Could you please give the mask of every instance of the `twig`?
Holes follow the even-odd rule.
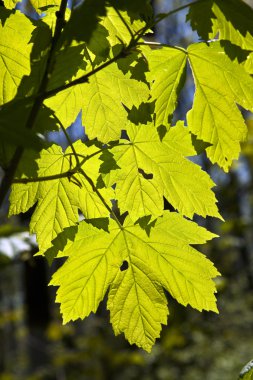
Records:
[[[133,37],[134,39],[134,34],[129,26],[122,15],[118,9],[113,6],[113,8],[121,20],[124,25],[128,31],[132,39]]]
[[[191,6],[208,0],[197,0],[195,1],[194,1],[179,7],[174,9],[173,10],[159,16],[151,23],[146,25],[145,27],[140,29],[136,34],[135,42],[137,43],[147,31],[155,26],[160,22],[166,18],[172,15],[190,7]]]
[[[151,41],[144,41],[140,42],[137,42],[137,46],[145,45],[157,47],[166,47],[171,48],[177,50],[179,50],[187,54],[187,52],[184,48],[168,44],[164,43],[155,42]]]
[[[92,180],[84,171],[83,169],[80,169],[80,174],[84,175],[83,176],[90,185],[94,193],[98,194],[97,195],[104,205],[109,212],[113,219],[115,220],[121,230],[123,227],[123,226],[112,209],[107,203],[103,197],[98,189],[97,189]]]
[[[62,130],[69,144],[69,146],[70,146],[74,156],[75,156],[76,162],[76,166],[80,166],[80,163],[78,155],[68,134],[65,128],[59,119],[58,120],[60,127]]]
[[[116,215],[110,206],[109,206],[100,192],[96,187],[93,181],[85,172],[82,168],[83,163],[87,160],[87,157],[80,163],[78,155],[72,142],[69,137],[69,136],[61,122],[60,125],[70,145],[70,147],[76,159],[76,163],[77,163],[76,167],[76,171],[80,173],[86,180],[90,185],[94,193],[96,193],[99,198],[102,202],[103,204],[109,212],[120,228],[121,229],[123,228],[122,224],[121,224]],[[73,174],[74,174],[72,170],[71,172]]]

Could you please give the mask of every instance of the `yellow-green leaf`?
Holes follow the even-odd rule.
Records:
[[[162,324],[166,324],[168,312],[166,299],[163,288],[184,305],[190,305],[198,310],[210,310],[217,312],[215,296],[215,283],[211,280],[219,274],[210,261],[188,244],[203,243],[215,236],[203,228],[175,213],[166,212],[163,217],[158,219],[149,236],[138,225],[134,225],[129,218],[126,222],[125,227],[121,228],[111,219],[109,233],[102,229],[98,229],[85,222],[80,223],[74,241],[70,231],[66,230],[63,234],[68,241],[66,246],[62,251],[57,238],[53,243],[59,252],[58,257],[67,256],[67,260],[63,265],[53,276],[51,284],[59,287],[57,294],[57,302],[61,303],[61,312],[63,316],[64,323],[79,318],[83,318],[96,311],[99,304],[109,288],[108,302],[113,328],[116,334],[123,332],[131,344],[135,344],[149,351],[160,333]]]
[[[227,172],[233,160],[238,158],[240,150],[240,142],[244,141],[247,134],[247,130],[242,116],[237,106],[237,104],[248,110],[253,110],[253,80],[239,64],[230,60],[224,51],[219,42],[213,42],[208,45],[201,43],[191,45],[188,49],[189,59],[193,74],[196,88],[192,110],[188,113],[187,117],[189,129],[201,139],[212,144],[206,151],[208,156],[213,163],[217,163]]]
[[[182,49],[165,47],[158,50],[151,51],[147,56],[149,64],[150,71],[147,75],[148,80],[151,82],[151,97],[150,102],[155,101],[156,126],[168,124],[168,118],[171,117],[176,107],[179,92],[184,82],[187,58],[186,52]]]
[[[25,75],[29,75],[31,70],[30,57],[32,46],[30,42],[32,34],[35,28],[31,21],[23,14],[18,11],[10,15],[6,20],[3,27],[0,22],[0,105],[11,101],[17,94],[21,97],[25,95],[28,89],[22,89],[25,91],[18,91],[19,86],[22,79]]]
[[[210,177],[197,165],[183,157],[184,152],[180,153],[175,142],[167,137],[161,142],[155,127],[151,125],[145,126],[146,125],[138,126],[130,125],[127,130],[130,141],[125,140],[121,140],[121,145],[115,147],[111,150],[120,169],[111,172],[106,179],[107,183],[111,185],[116,184],[115,192],[119,207],[122,213],[128,211],[132,219],[135,220],[145,215],[160,216],[163,212],[163,196],[181,213],[191,218],[195,213],[204,216],[208,215],[220,217],[217,209],[215,196],[211,189],[214,185]]]
[[[41,255],[51,246],[52,240],[66,227],[76,224],[79,220],[78,209],[80,209],[86,218],[92,218],[108,216],[109,212],[100,197],[94,191],[99,173],[100,163],[97,156],[95,155],[80,166],[94,183],[94,188],[89,181],[79,173],[66,175],[75,165],[75,159],[69,147],[64,154],[59,146],[54,145],[48,149],[41,152],[40,157],[36,160],[38,167],[37,175],[33,174],[34,182],[15,184],[12,187],[10,215],[26,211],[37,202],[36,208],[33,214],[30,225],[30,231],[36,233]],[[77,153],[87,156],[94,154],[95,147],[88,148],[78,141],[75,145]],[[108,203],[111,198],[111,190],[101,189],[101,194]],[[25,173],[25,168],[23,167],[28,161],[24,159],[21,163],[20,168],[20,173]],[[36,182],[36,178],[42,178],[45,180]],[[31,177],[23,174],[22,179]]]
[[[125,75],[118,69],[116,63],[111,65],[100,71],[92,76],[89,83],[85,86],[85,95],[83,101],[83,124],[89,139],[97,138],[101,141],[106,143],[111,140],[116,140],[120,138],[121,130],[124,130],[128,124],[127,113],[123,105],[130,109],[134,106],[138,107],[143,102],[147,101],[149,94],[148,86],[144,83],[130,78],[129,75]]]

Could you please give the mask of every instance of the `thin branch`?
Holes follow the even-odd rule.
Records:
[[[77,153],[69,136],[65,128],[59,119],[58,120],[60,127],[62,130],[65,136],[67,141],[68,141],[69,145],[70,146],[74,156],[75,156],[76,162],[76,166],[79,166],[80,164],[79,158]]]
[[[122,226],[123,227],[116,215],[110,206],[109,206],[100,192],[96,187],[93,181],[85,172],[82,168],[83,164],[87,159],[87,157],[82,161],[83,163],[80,163],[79,158],[76,151],[74,146],[71,141],[68,134],[65,129],[61,122],[60,125],[70,145],[70,147],[76,159],[76,164],[77,162],[76,169],[75,167],[77,173],[78,171],[86,180],[90,185],[94,193],[96,193],[99,198],[103,204],[109,212],[113,217],[113,218],[117,223],[122,230]],[[72,174],[76,174],[73,171],[72,172]],[[79,183],[78,179],[75,180]]]
[[[113,6],[114,9],[117,14],[128,31],[132,39],[133,37],[134,39],[134,34],[128,24],[125,20],[124,18],[118,9]]]
[[[84,49],[86,53],[87,56],[92,68],[94,69],[94,63],[93,63],[87,47],[85,43],[84,45]]]
[[[19,184],[27,184],[33,182],[41,182],[58,179],[67,177],[70,178],[75,172],[72,170],[66,172],[48,176],[45,176],[33,178],[19,178],[21,179],[14,178],[12,182],[12,183]]]
[[[157,47],[168,47],[174,49],[179,50],[187,54],[187,52],[184,48],[168,44],[164,43],[155,42],[151,41],[143,41],[141,42],[137,42],[137,46],[145,45]]]
[[[158,15],[158,16],[152,23],[148,24],[143,28],[140,29],[136,34],[135,43],[137,43],[147,31],[155,26],[160,22],[166,18],[172,16],[172,15],[181,11],[188,8],[193,5],[207,1],[208,0],[197,0],[195,1],[194,1],[179,7],[172,10],[164,14]]]
[[[131,49],[128,44],[128,46],[124,48],[115,56],[101,65],[95,68],[89,72],[71,82],[58,87],[54,89],[48,91],[44,93],[43,100],[44,100],[53,96],[59,93],[60,92],[72,87],[80,84],[87,83],[89,78],[90,77],[95,74],[107,67],[121,58],[123,58],[130,53],[130,49],[131,50],[133,46],[131,44]]]
[[[199,3],[207,1],[208,0],[197,0],[195,1],[194,1],[179,7],[167,13],[160,15],[160,16],[158,15],[157,19],[156,19],[151,27],[153,27],[159,23],[159,22],[168,17],[183,10],[188,8],[193,5],[195,5]]]
[[[74,168],[65,172],[58,174],[51,175],[47,176],[31,178],[14,178],[12,182],[17,184],[20,183],[26,184],[32,182],[39,182],[53,180],[67,177],[68,178],[79,172],[84,163],[93,157],[101,153],[105,150],[107,150],[111,148],[109,147],[105,147],[97,151],[92,153],[92,154],[85,156],[76,152],[76,154],[73,153],[69,153],[65,154],[65,157],[74,155],[75,157],[77,156],[83,158]],[[118,144],[113,145],[115,146],[119,146],[124,145],[126,144],[120,143]]]
[[[54,53],[63,28],[65,23],[65,15],[67,4],[67,0],[61,0],[59,11],[56,12],[56,22],[55,31],[53,36],[45,70],[40,85],[38,92],[38,96],[36,97],[27,120],[25,128],[31,130],[35,123],[40,109],[44,99],[44,95],[43,95],[46,91],[54,61]],[[0,208],[3,203],[10,187],[13,181],[17,168],[22,157],[24,152],[24,148],[18,145],[5,173],[0,188]]]
[[[84,169],[80,169],[80,174],[84,175],[83,176],[90,185],[94,193],[96,193],[99,198],[102,202],[103,204],[109,212],[113,219],[115,220],[121,230],[123,227],[123,226],[120,222],[116,215],[112,209],[107,203],[104,198],[101,194],[99,190],[97,189],[92,180],[83,170]]]

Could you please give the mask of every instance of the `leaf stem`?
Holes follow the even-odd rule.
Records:
[[[74,156],[75,156],[76,162],[76,166],[80,166],[79,156],[78,155],[68,134],[65,128],[59,119],[58,120],[60,127],[62,130],[64,134],[69,145],[70,146]]]
[[[112,209],[107,203],[103,197],[100,192],[96,187],[93,182],[91,178],[85,173],[83,169],[80,169],[79,171],[90,185],[94,193],[98,194],[97,195],[100,199],[106,208],[109,212],[113,219],[115,220],[121,230],[123,227],[123,226],[116,215]]]
[[[90,77],[103,69],[107,67],[121,58],[123,58],[129,53],[133,46],[131,44],[131,49],[129,45],[128,46],[124,48],[115,56],[101,65],[93,69],[89,72],[78,78],[69,83],[60,86],[54,89],[45,92],[43,96],[43,100],[44,100],[53,96],[59,93],[60,92],[79,84],[87,83],[89,78]]]
[[[134,39],[134,34],[128,24],[125,20],[124,18],[118,9],[113,6],[113,8],[121,20],[124,25],[128,31],[132,39],[133,37]]]
[[[76,163],[77,163],[76,167],[76,171],[80,173],[86,180],[90,185],[91,187],[93,192],[96,193],[99,198],[110,214],[116,222],[120,228],[121,229],[123,227],[116,215],[112,209],[107,203],[102,195],[95,185],[93,181],[85,172],[82,168],[83,163],[88,159],[86,158],[80,162],[76,151],[74,146],[71,141],[68,134],[65,129],[63,125],[60,123],[62,129],[70,145],[72,151],[76,159]]]
[[[146,45],[153,47],[153,46],[156,47],[166,47],[182,51],[182,52],[187,53],[187,52],[184,48],[177,46],[172,45],[164,43],[155,42],[151,41],[141,41],[143,42],[139,42],[138,41],[137,46]]]

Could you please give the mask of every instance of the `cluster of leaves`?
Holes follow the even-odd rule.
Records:
[[[84,317],[97,310],[98,305],[108,292],[108,306],[115,335],[123,332],[128,340],[149,351],[167,320],[168,310],[165,290],[184,305],[190,305],[198,310],[217,311],[213,278],[220,275],[211,262],[191,245],[204,243],[216,236],[190,220],[194,215],[220,217],[212,189],[215,185],[207,173],[186,157],[196,155],[205,150],[209,159],[227,171],[240,152],[240,142],[246,139],[247,130],[238,105],[248,110],[253,111],[253,28],[251,23],[253,10],[241,0],[202,0],[180,7],[177,11],[189,7],[187,18],[202,40],[186,48],[148,42],[145,37],[157,23],[173,14],[176,10],[154,17],[149,1],[86,0],[68,10],[66,0],[30,0],[29,11],[40,15],[36,20],[17,10],[15,0],[5,0],[0,9],[0,161],[5,173],[0,190],[1,203],[11,184],[10,215],[25,212],[35,205],[29,231],[36,234],[40,253],[51,261],[57,257],[67,257],[66,261],[53,276],[51,284],[59,287],[56,301],[60,303],[64,323]],[[186,115],[187,125],[182,121],[172,122],[179,95],[185,81],[188,61],[196,88],[192,108]],[[81,112],[87,140],[72,142],[67,129]],[[68,148],[64,152],[61,146],[46,141],[47,131],[62,130],[68,142]],[[173,206],[174,212],[164,211],[164,198]]]

